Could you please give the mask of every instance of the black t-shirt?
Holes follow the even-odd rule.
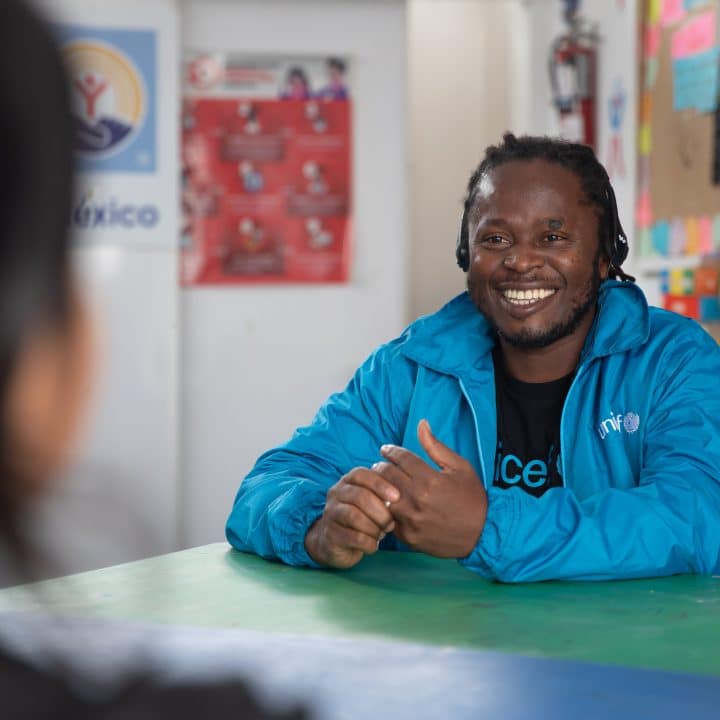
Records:
[[[532,495],[538,497],[551,487],[562,486],[560,459],[560,422],[563,405],[574,373],[553,381],[541,383],[527,383],[510,376],[504,369],[497,346],[492,356],[494,360],[497,414],[497,447],[493,485],[503,488],[518,487]]]

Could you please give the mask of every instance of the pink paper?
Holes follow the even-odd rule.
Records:
[[[652,216],[649,191],[644,191],[638,199],[636,210],[636,226],[641,229],[649,228],[652,223]]]
[[[661,15],[661,22],[664,26],[680,21],[685,15],[685,10],[683,0],[663,0]]]
[[[658,54],[661,34],[660,36],[661,28],[657,23],[646,28],[645,35],[645,42],[644,44],[645,56],[649,58],[654,57]]]
[[[712,253],[713,251],[712,222],[709,216],[703,216],[698,219],[699,254],[703,255]]]
[[[673,59],[681,58],[710,49],[714,46],[716,34],[716,13],[713,8],[697,16],[675,32],[672,38],[672,46],[671,53]]]
[[[676,256],[681,255],[685,252],[686,238],[686,230],[684,222],[681,218],[675,218],[671,221],[670,228],[670,255]]]
[[[689,255],[697,255],[699,252],[699,228],[697,219],[693,217],[688,217],[686,220],[686,238],[685,253]]]

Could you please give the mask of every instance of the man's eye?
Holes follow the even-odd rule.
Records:
[[[561,241],[564,239],[563,237],[555,234],[549,234],[547,235],[546,236],[546,240],[550,242],[554,242]]]
[[[499,245],[504,244],[508,241],[502,236],[498,235],[491,235],[483,238],[482,243],[488,245]]]

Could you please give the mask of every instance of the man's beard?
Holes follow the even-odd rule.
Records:
[[[586,294],[577,304],[573,305],[567,318],[545,330],[535,331],[528,329],[521,329],[517,334],[509,334],[502,331],[493,321],[489,314],[484,311],[483,304],[475,293],[475,287],[468,273],[467,287],[470,295],[479,310],[500,337],[514,347],[529,350],[547,347],[557,341],[574,333],[591,310],[596,306],[601,280],[599,268],[599,253],[593,261],[593,272],[589,282]]]

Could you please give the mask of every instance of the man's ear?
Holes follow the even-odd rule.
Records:
[[[601,281],[607,280],[609,275],[609,270],[611,265],[610,260],[606,253],[603,251],[600,252],[598,267]]]

